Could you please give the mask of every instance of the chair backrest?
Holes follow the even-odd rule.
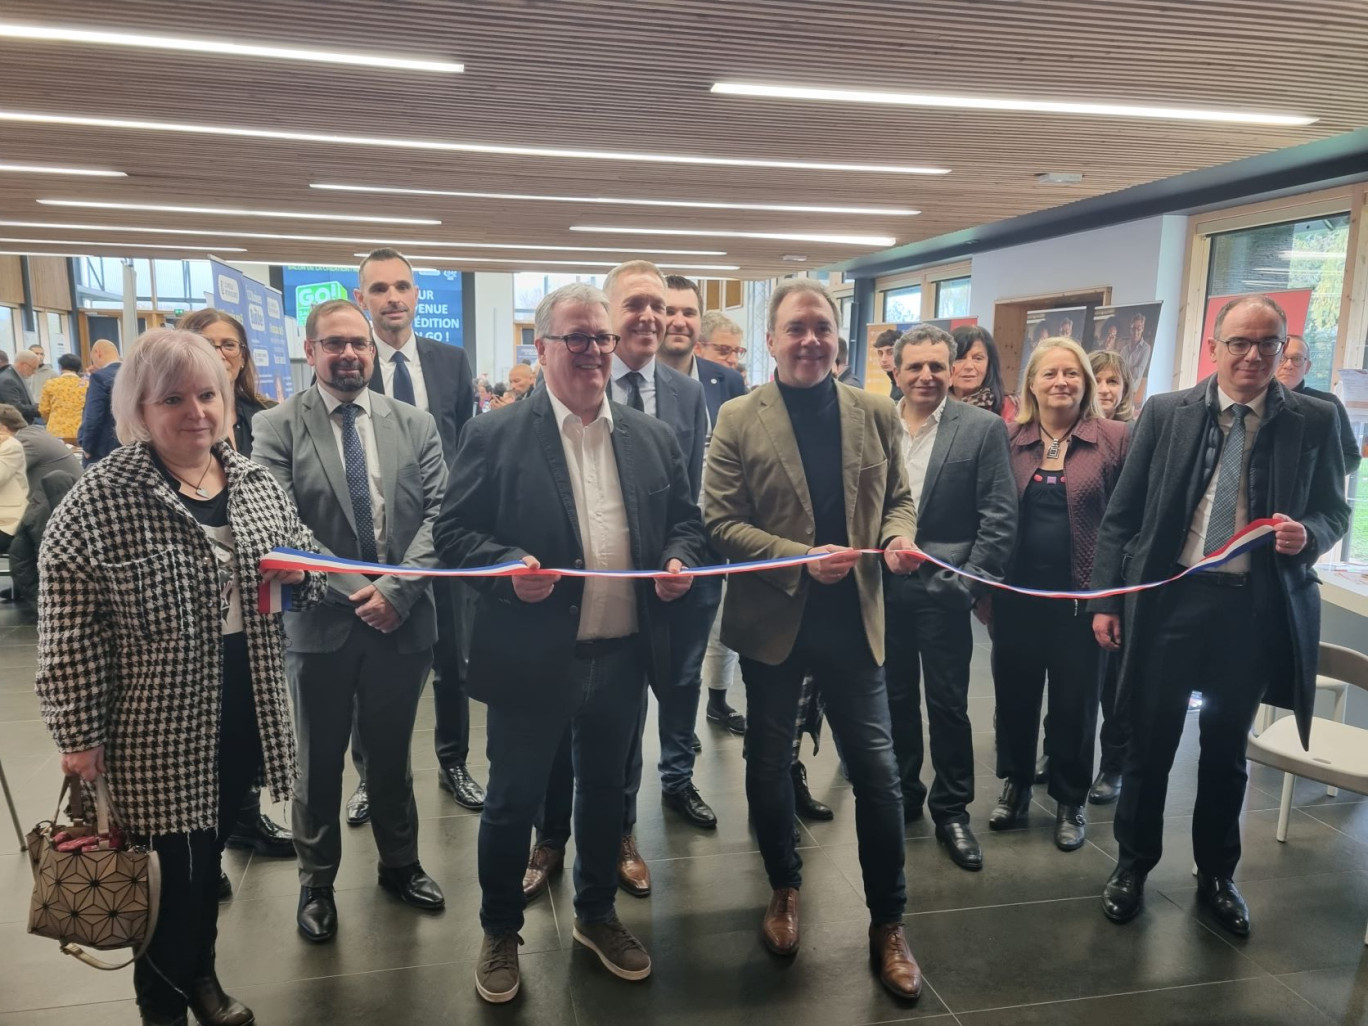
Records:
[[[1317,674],[1341,681],[1368,691],[1368,655],[1349,648],[1337,645],[1321,642],[1319,646]]]

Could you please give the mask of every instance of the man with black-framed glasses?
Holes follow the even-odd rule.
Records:
[[[1282,361],[1276,373],[1278,380],[1286,387],[1296,393],[1310,396],[1331,403],[1336,409],[1347,475],[1352,477],[1358,472],[1362,456],[1354,427],[1342,402],[1334,393],[1309,387],[1305,380],[1313,367],[1309,348],[1303,336],[1296,334],[1289,334]]]
[[[1099,589],[1164,579],[1220,550],[1235,533],[1257,518],[1276,519],[1274,542],[1171,585],[1116,599],[1093,600],[1094,634],[1102,648],[1122,651],[1115,708],[1130,720],[1130,734],[1115,825],[1119,862],[1103,892],[1103,913],[1114,922],[1126,923],[1141,911],[1145,881],[1161,858],[1168,779],[1194,690],[1201,690],[1199,783],[1191,820],[1199,902],[1218,926],[1241,937],[1250,931],[1249,911],[1232,878],[1241,854],[1239,817],[1247,786],[1246,740],[1261,701],[1294,709],[1304,744],[1309,739],[1319,641],[1320,597],[1313,563],[1347,530],[1349,516],[1335,410],[1325,402],[1292,392],[1273,379],[1287,343],[1286,314],[1271,298],[1253,295],[1233,299],[1219,310],[1207,348],[1217,372],[1190,390],[1156,396],[1147,402],[1134,431],[1128,457],[1099,531],[1092,584]],[[1174,881],[1186,879],[1186,870],[1174,868]]]
[[[291,812],[301,887],[296,923],[301,934],[312,943],[331,940],[338,928],[333,890],[342,855],[340,824],[343,767],[354,716],[365,753],[371,824],[379,857],[379,884],[406,904],[430,912],[444,908],[444,895],[419,864],[417,815],[410,768],[410,749],[419,698],[432,661],[438,626],[429,580],[388,575],[332,574],[324,601],[310,610],[285,612],[286,666],[294,703],[299,750],[299,773]],[[305,353],[317,383],[253,419],[253,459],[267,467],[292,500],[325,554],[372,563],[426,567],[437,565],[432,534],[447,484],[447,468],[436,422],[429,413],[370,389],[375,347],[365,315],[348,300],[332,300],[313,307],[305,325]]]

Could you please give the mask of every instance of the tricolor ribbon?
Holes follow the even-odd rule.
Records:
[[[837,553],[823,552],[747,562],[687,568],[674,575],[664,570],[530,569],[522,560],[475,568],[421,568],[389,565],[323,555],[282,547],[273,550],[260,560],[261,569],[320,571],[325,573],[428,578],[506,577],[533,574],[557,574],[569,577],[607,577],[652,579],[676,576],[699,577],[758,572],[806,565],[826,560]],[[993,588],[1031,596],[1081,601],[1125,595],[1161,587],[1194,573],[1213,570],[1271,539],[1278,522],[1270,518],[1253,521],[1211,554],[1167,579],[1108,589],[1080,591],[1055,591],[1018,587],[976,575],[922,552],[926,562],[968,579]],[[282,612],[290,608],[290,587],[276,582],[262,582],[259,592],[259,608],[262,613]],[[860,549],[863,554],[883,555],[884,549]]]

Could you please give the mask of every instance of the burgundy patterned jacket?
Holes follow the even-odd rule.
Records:
[[[1072,543],[1071,566],[1072,586],[1080,591],[1089,588],[1099,528],[1109,499],[1119,477],[1129,445],[1128,424],[1091,417],[1079,424],[1065,452],[1066,493]],[[1038,422],[1009,425],[1010,460],[1020,500],[1031,477],[1043,462],[1044,448]]]

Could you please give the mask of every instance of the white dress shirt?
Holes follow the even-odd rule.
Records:
[[[1206,537],[1218,481],[1221,474],[1218,457],[1217,468],[1196,507],[1179,560],[1180,565],[1190,566],[1203,558],[1206,546]],[[1236,529],[1241,529],[1249,523],[1248,474],[1250,452],[1266,406],[1267,390],[1244,405],[1250,408],[1244,419],[1244,452],[1241,471],[1242,485],[1237,496]],[[1228,436],[1235,417],[1229,408],[1237,402],[1217,387],[1219,409],[1218,424],[1224,436]],[[1250,565],[1248,554],[1244,554],[1220,567],[1222,572],[1240,573],[1248,572]],[[1213,540],[1223,544],[1228,539],[1222,538]]]
[[[928,470],[930,458],[942,416],[948,401],[947,395],[915,433],[911,431],[903,415],[907,397],[900,398],[897,405],[900,423],[905,431],[901,454],[911,494],[920,511],[925,480]]]
[[[385,394],[394,398],[394,382],[395,367],[394,358],[397,353],[402,352],[405,358],[406,364],[413,387],[417,409],[429,411],[428,395],[426,389],[420,360],[418,355],[415,335],[411,332],[402,347],[397,348],[386,343],[373,333],[373,338],[376,345],[376,358],[380,365]]]
[[[638,386],[646,415],[657,417],[655,373],[656,359],[653,355],[650,360],[639,371],[644,380]],[[625,378],[632,370],[615,352],[612,358],[612,399],[624,405],[629,405],[629,385]]]
[[[596,418],[586,426],[578,415],[571,413],[548,388],[548,394],[558,423],[580,529],[585,568],[596,570],[634,570],[626,511],[612,442],[613,420],[606,395]],[[576,640],[588,640],[623,637],[638,632],[636,586],[633,578],[585,578]]]
[[[371,408],[370,389],[366,386],[352,401],[363,411],[356,416],[355,425],[365,453],[371,498],[372,516],[377,552],[380,562],[385,561],[386,552],[385,539],[385,513],[380,460],[371,421]],[[320,386],[319,392],[323,399],[344,471],[346,467],[346,455],[343,437],[342,416],[336,411],[345,402]]]
[[[696,355],[691,357],[690,376],[702,386],[702,381]],[[713,427],[711,413],[705,401],[705,413],[707,420],[707,433],[705,439],[705,453],[707,445],[710,441]]]

